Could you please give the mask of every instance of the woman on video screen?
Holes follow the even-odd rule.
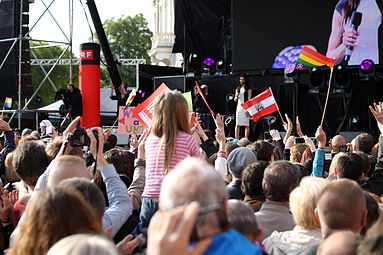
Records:
[[[340,0],[336,6],[333,14],[332,25],[332,30],[330,35],[328,44],[327,57],[335,58],[335,64],[340,64],[344,59],[347,46],[352,46],[353,48],[352,54],[348,63],[350,65],[358,65],[365,59],[372,59],[375,63],[379,63],[378,31],[379,27],[382,22],[382,9],[378,7],[377,0]],[[354,11],[362,13],[362,20],[357,32],[351,28],[351,16]]]

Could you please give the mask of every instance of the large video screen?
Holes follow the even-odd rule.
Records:
[[[347,7],[349,0],[328,0],[324,1],[302,0],[282,0],[266,1],[244,0],[232,0],[233,53],[232,57],[233,71],[238,72],[268,68],[282,68],[285,63],[297,58],[303,45],[308,45],[325,56],[329,49],[330,57],[335,57],[338,64],[344,59],[345,49],[345,40],[352,40],[352,34],[344,39],[344,32],[349,32],[351,25],[351,14]],[[381,9],[371,1],[358,0],[359,5],[355,11],[363,13],[357,36],[357,42],[348,64],[353,65],[359,65],[363,59],[372,59],[375,63],[379,63],[379,38],[378,31],[382,18]],[[349,17],[345,18],[345,13],[349,13]]]

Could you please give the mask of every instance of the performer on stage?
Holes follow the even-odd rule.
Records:
[[[247,111],[241,106],[241,104],[251,99],[252,95],[252,91],[246,84],[246,80],[244,75],[241,75],[239,80],[239,84],[235,92],[235,94],[234,101],[237,102],[236,115],[236,119],[235,138],[239,140],[241,126],[245,126],[245,137],[248,138],[250,132],[249,119],[249,115]]]
[[[372,59],[375,63],[379,64],[379,46],[378,29],[382,22],[382,7],[379,8],[376,0],[340,0],[336,6],[333,14],[332,25],[332,30],[330,35],[328,44],[327,57],[335,58],[335,64],[340,64],[344,58],[347,46],[353,46],[353,51],[348,64],[353,65],[359,65],[365,59]],[[362,13],[362,20],[357,32],[351,28],[351,16],[354,11]]]
[[[201,127],[204,129],[210,129],[210,112],[206,104],[203,100],[201,96],[198,92],[197,87],[195,87],[195,93],[194,91],[195,96],[194,103],[194,108],[196,113],[196,117],[198,117],[201,122]],[[203,84],[200,88],[207,102],[209,100],[208,97],[208,88],[206,84]]]

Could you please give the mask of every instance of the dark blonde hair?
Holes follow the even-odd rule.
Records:
[[[36,141],[38,140],[37,137],[36,137],[32,135],[24,135],[26,136],[22,136],[19,141],[18,145],[22,145],[21,144],[26,142],[29,141]]]
[[[91,207],[84,199],[81,194],[76,191],[67,189],[51,188],[45,188],[44,191],[39,192],[35,198],[31,202],[28,208],[24,222],[20,227],[20,231],[13,246],[8,253],[9,255],[20,254],[26,254],[31,255],[46,254],[50,247],[63,238],[70,235],[82,233],[102,234],[101,220],[96,215],[94,211]]]
[[[61,147],[64,139],[63,138],[62,136],[58,136],[54,138],[51,143],[50,143],[46,146],[45,150],[47,154],[51,161],[52,160],[56,157],[56,156],[60,150]]]
[[[188,107],[187,103],[185,99],[179,92],[175,91],[171,91],[159,96],[157,101],[154,107],[154,112],[152,126],[152,133],[156,136],[164,139],[165,145],[165,168],[168,169],[174,149],[178,132],[184,132],[190,135],[190,126],[188,118]]]
[[[301,143],[302,144],[297,144],[291,147],[290,152],[290,161],[294,163],[300,163],[301,161],[302,156],[305,151],[308,147],[308,145]]]

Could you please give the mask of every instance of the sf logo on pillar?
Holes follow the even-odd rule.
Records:
[[[84,50],[80,51],[80,59],[83,60],[93,60],[93,50]]]

